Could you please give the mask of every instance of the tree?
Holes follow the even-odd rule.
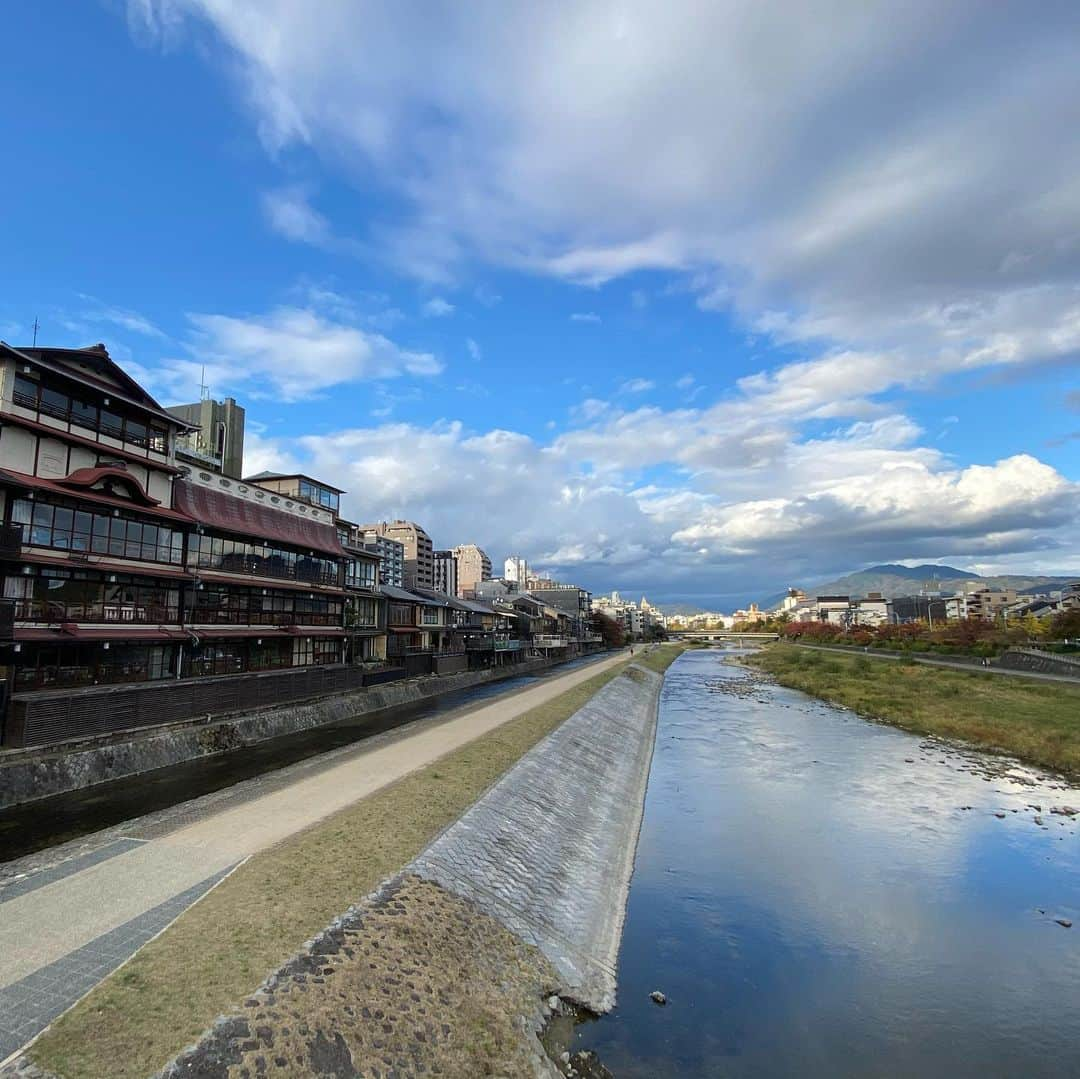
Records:
[[[1071,610],[1061,611],[1053,617],[1050,628],[1050,637],[1056,640],[1068,639],[1073,640],[1080,639],[1080,607]]]
[[[626,634],[621,624],[609,616],[601,612],[593,612],[591,619],[591,627],[594,633],[600,634],[606,646],[612,648],[624,647],[626,640]]]

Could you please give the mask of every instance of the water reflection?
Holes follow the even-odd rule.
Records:
[[[782,688],[754,682],[710,651],[687,653],[669,670],[620,963],[620,1005],[614,1013],[578,1032],[581,1047],[594,1048],[617,1076],[841,1076],[1076,1075],[1080,1065],[1080,872],[1076,819],[1050,814],[1052,806],[1080,805],[1080,794],[1047,777],[982,755],[960,752],[853,716]],[[659,987],[671,1003],[659,1009],[647,997]],[[1077,922],[1075,930],[1058,926],[1056,917]]]

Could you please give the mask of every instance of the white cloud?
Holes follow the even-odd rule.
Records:
[[[696,381],[695,377],[693,375],[687,374],[678,379],[675,384],[677,388],[687,390],[694,386]]]
[[[810,10],[776,0],[753,4],[677,3],[612,8],[603,0],[581,2],[572,14],[523,2],[431,11],[412,4],[320,3],[316,15],[286,0],[131,0],[131,22],[174,40],[186,15],[208,23],[231,52],[241,91],[271,152],[299,143],[382,187],[390,207],[372,226],[369,244],[428,280],[452,275],[466,260],[513,266],[593,284],[639,270],[665,270],[690,274],[705,306],[722,305],[780,339],[821,341],[840,356],[885,355],[901,371],[914,361],[927,372],[1030,363],[1076,354],[1080,326],[1076,290],[1080,268],[1080,143],[1063,137],[1080,82],[1072,44],[1080,30],[1080,9],[1064,4],[1036,19],[1014,5],[895,3],[878,0],[854,7],[840,0]],[[328,223],[294,189],[272,206],[276,227],[295,238],[325,245]]]
[[[639,377],[625,381],[620,387],[620,392],[633,394],[645,392],[654,388],[655,384],[653,381]]]
[[[454,305],[445,300],[444,298],[436,296],[425,302],[422,307],[422,314],[426,317],[433,317],[437,318],[446,317],[454,313],[456,309]]]
[[[294,241],[307,243],[317,246],[329,246],[333,239],[330,225],[327,219],[310,204],[307,192],[301,188],[292,187],[264,193],[262,198],[263,210],[272,228],[286,238]]]
[[[871,561],[903,557],[1005,560],[1034,546],[1059,552],[1062,566],[1079,557],[1080,487],[1029,455],[1016,455],[985,466],[957,468],[936,451],[915,444],[921,432],[901,415],[848,426],[817,440],[784,443],[753,470],[738,464],[742,478],[736,489],[726,483],[733,459],[745,456],[745,446],[693,445],[697,432],[680,426],[684,414],[653,411],[654,432],[671,432],[663,457],[670,461],[698,459],[698,478],[717,478],[715,490],[640,485],[618,473],[583,469],[560,435],[548,444],[509,430],[471,431],[456,421],[423,426],[393,423],[280,442],[283,460],[346,486],[345,512],[353,517],[400,515],[423,521],[439,546],[474,540],[496,555],[519,547],[532,552],[536,563],[598,589],[644,582],[661,591],[695,590],[703,594],[777,588],[779,576],[819,575]],[[609,422],[579,433],[626,467],[631,440],[621,440],[618,426]],[[598,401],[589,415],[602,422],[611,408]],[[272,461],[272,447],[260,444],[261,459]]]
[[[480,345],[471,337],[466,339],[466,347],[470,356],[473,360],[478,362],[482,359],[483,353]]]
[[[440,373],[444,365],[431,353],[406,350],[383,335],[320,312],[313,307],[280,306],[263,315],[248,316],[196,313],[187,315],[192,331],[185,344],[186,356],[167,358],[144,374],[148,384],[169,400],[189,398],[199,385],[204,374],[213,394],[244,391],[250,397],[275,396],[287,402],[314,397],[334,386],[353,382],[392,379],[404,376],[426,377]]]
[[[966,557],[1000,565],[1020,556],[1080,560],[1077,485],[1031,455],[1013,454],[985,465],[959,465],[934,447],[890,399],[939,387],[941,379],[992,370],[1018,377],[1036,365],[1074,363],[1080,346],[1080,142],[1064,137],[1080,87],[1075,51],[1080,8],[1062,4],[1034,19],[1019,5],[827,2],[814,8],[782,3],[627,5],[585,0],[570,11],[521,2],[466,7],[323,2],[312,8],[281,0],[139,0],[131,20],[175,42],[192,16],[214,30],[270,153],[305,146],[380,207],[363,245],[440,289],[461,284],[467,267],[510,267],[596,287],[616,276],[657,270],[676,277],[654,295],[682,294],[741,321],[759,342],[794,346],[781,364],[765,351],[760,368],[707,407],[694,407],[701,385],[679,378],[684,408],[623,407],[589,397],[571,413],[574,426],[545,445],[513,432],[389,424],[305,441],[300,451],[378,513],[407,512],[429,522],[440,543],[470,536],[481,521],[491,545],[521,546],[572,567],[597,587],[661,579],[702,591],[753,588],[753,582],[847,569],[863,560]],[[206,356],[215,376],[286,394],[318,392],[320,379],[381,377],[438,366],[380,337],[356,316],[317,306],[203,324],[197,365]],[[344,244],[303,188],[286,187],[263,200],[271,225],[291,239],[333,249]],[[312,370],[295,367],[294,348],[311,340]],[[622,392],[645,392],[649,379],[630,379]],[[479,285],[476,300],[493,305],[499,296]],[[640,311],[649,295],[635,288],[630,301]]]
[[[571,322],[584,323],[599,324],[602,320],[600,316],[593,312],[576,312],[569,316]]]

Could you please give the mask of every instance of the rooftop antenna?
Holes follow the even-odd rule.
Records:
[[[209,392],[208,387],[205,381],[205,363],[201,369],[200,392],[200,400],[209,400]]]
[[[39,328],[39,322],[36,316],[34,322],[32,326],[33,332],[33,346],[31,347],[36,347],[36,340]]]

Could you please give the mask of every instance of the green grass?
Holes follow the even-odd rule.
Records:
[[[859,713],[920,734],[932,734],[1015,755],[1031,763],[1073,774],[1080,774],[1080,686],[1037,682],[972,672],[949,671],[916,663],[821,653],[777,643],[747,661],[774,676],[782,684],[848,707]]]
[[[568,718],[627,666],[619,663],[463,747],[252,858],[53,1025],[29,1051],[33,1062],[65,1079],[132,1079],[152,1074],[236,1004],[334,918],[418,855],[441,830],[456,819],[534,744]]]
[[[687,650],[687,646],[680,643],[662,643],[653,648],[646,654],[642,655],[635,652],[634,661],[642,666],[661,674],[675,661],[682,652]]]

